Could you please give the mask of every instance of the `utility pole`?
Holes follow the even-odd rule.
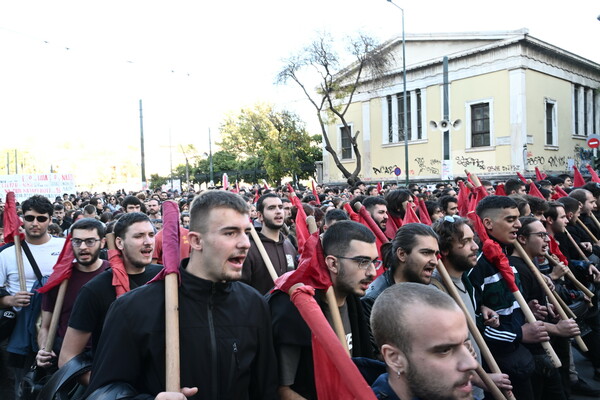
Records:
[[[209,135],[209,159],[210,179],[210,185],[214,187],[214,177],[213,162],[212,149],[211,132],[209,127],[208,131]]]
[[[17,149],[15,149],[15,158],[14,156],[15,164],[15,174],[18,174],[18,162],[17,153]]]
[[[140,130],[141,152],[141,171],[142,185],[143,189],[145,189],[147,184],[146,180],[145,169],[145,158],[144,145],[143,124],[142,105],[142,101],[140,98],[139,103],[139,108]]]

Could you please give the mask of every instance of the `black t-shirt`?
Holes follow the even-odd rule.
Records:
[[[82,287],[75,303],[69,321],[69,327],[82,331],[92,333],[92,350],[98,345],[105,317],[108,311],[110,306],[116,298],[116,292],[112,284],[113,275],[111,270],[107,270],[94,278]],[[151,264],[146,267],[144,272],[140,274],[129,275],[130,287],[132,290],[137,287],[143,285],[152,279],[164,267],[156,264]]]

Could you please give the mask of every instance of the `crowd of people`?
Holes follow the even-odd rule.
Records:
[[[15,207],[22,226],[24,284],[19,279],[16,246],[11,238],[0,239],[0,308],[17,311],[16,326],[2,346],[3,368],[11,378],[15,398],[26,398],[24,378],[32,366],[52,377],[45,386],[47,393],[67,390],[71,399],[326,399],[324,385],[345,385],[344,381],[324,380],[321,354],[314,343],[316,333],[297,306],[296,292],[301,284],[314,286],[310,294],[350,356],[366,385],[365,399],[492,399],[492,385],[518,399],[569,399],[572,394],[600,396],[576,370],[572,352],[575,346],[592,362],[594,380],[600,381],[600,315],[598,307],[600,248],[600,183],[570,176],[560,175],[529,181],[517,178],[498,182],[472,180],[466,177],[433,186],[358,183],[350,187],[320,185],[295,190],[290,186],[213,189],[200,192],[157,191],[65,194],[52,200],[36,194]],[[165,308],[163,205],[170,200],[179,207],[179,304],[180,390],[166,390]],[[509,265],[517,287],[527,303],[525,311],[500,264]],[[57,267],[66,261],[70,267],[66,286],[55,280]],[[548,299],[548,288],[562,302],[560,313]],[[548,342],[560,361],[558,366],[547,353]],[[59,313],[55,335],[51,323],[54,313]],[[448,273],[452,288],[442,277]],[[484,356],[489,350],[493,364]],[[32,323],[40,315],[39,327]]]

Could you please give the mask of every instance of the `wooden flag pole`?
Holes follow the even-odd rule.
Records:
[[[180,379],[180,353],[179,330],[179,314],[178,291],[179,279],[177,273],[170,273],[165,276],[165,334],[166,340],[165,344],[166,370],[166,391],[171,392],[178,392],[181,390]]]
[[[594,212],[590,213],[590,217],[594,222],[596,226],[597,226],[599,230],[600,228],[600,223],[597,218],[593,213]]]
[[[586,288],[585,287],[574,275],[571,270],[567,274],[568,278],[582,291],[590,298],[594,296],[594,294]],[[569,232],[565,230],[565,232],[567,236],[572,243],[572,245],[576,248],[582,259],[588,262],[590,262],[589,261],[588,257],[584,254],[582,250],[575,241]],[[578,285],[577,284],[578,282],[580,284]]]
[[[515,240],[513,244],[515,249],[521,258],[527,265],[535,277],[538,283],[542,288],[546,295],[549,301],[553,304],[561,319],[568,320],[569,318],[564,311],[561,305],[557,300],[553,292],[549,288],[543,278],[541,273],[531,260],[519,242]],[[574,338],[580,348],[584,352],[589,351],[581,338],[578,334]]]
[[[251,235],[255,243],[271,277],[274,283],[278,277],[273,265],[256,230],[251,223]]]
[[[585,225],[578,217],[577,222],[580,226],[589,236],[592,240],[593,243],[596,244],[598,243],[598,239],[597,239],[586,225]]]
[[[48,332],[44,346],[45,351],[51,352],[53,348],[61,312],[64,302],[66,291],[68,284],[68,279],[64,279],[61,283],[59,287],[49,327]]]
[[[326,294],[326,298],[329,310],[332,318],[333,326],[335,332],[339,339],[347,354],[351,357],[350,351],[347,342],[345,332],[336,299],[334,290],[333,285],[327,289]],[[307,226],[310,234],[314,234],[318,229],[314,216],[308,216],[306,219]]]
[[[594,294],[574,276],[571,270],[569,269],[566,275],[565,275],[573,284],[576,288],[584,293],[584,294],[590,298],[594,296]],[[558,265],[559,263],[552,257],[550,255],[546,253],[546,257],[550,263],[554,266]],[[573,240],[571,236],[567,233],[569,237]],[[581,255],[585,256],[581,251]]]
[[[458,293],[450,276],[441,260],[438,261],[437,269],[441,276],[444,284],[450,296],[454,299],[465,315],[468,327],[474,339],[481,351],[482,356],[493,373],[501,373],[500,369],[489,349],[476,324]],[[487,385],[489,390],[496,400],[501,400],[506,399],[511,400],[515,400],[514,395],[508,391],[501,392],[481,366],[478,365],[477,373]]]
[[[27,291],[26,279],[25,276],[23,260],[22,253],[22,249],[20,235],[13,235],[15,251],[16,256],[18,273],[19,279],[20,291]]]

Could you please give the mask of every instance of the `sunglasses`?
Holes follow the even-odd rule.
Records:
[[[32,222],[37,219],[38,222],[43,223],[47,221],[48,221],[49,217],[45,216],[41,216],[25,215],[23,218],[24,220],[28,222]]]

